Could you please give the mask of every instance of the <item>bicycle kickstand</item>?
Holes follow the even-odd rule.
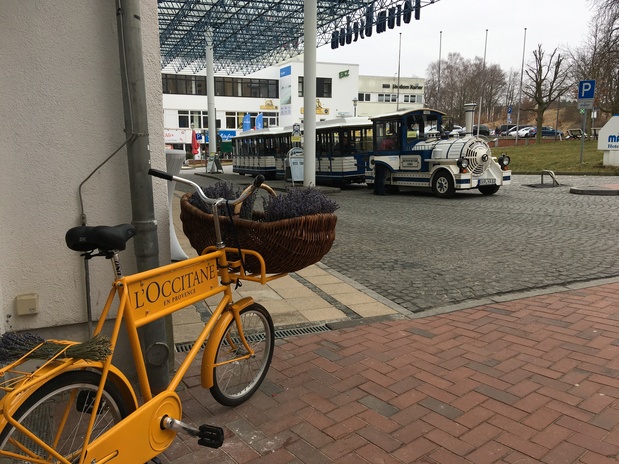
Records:
[[[199,438],[198,443],[199,445],[213,448],[218,448],[223,445],[224,437],[224,430],[220,427],[204,424],[196,428],[176,419],[167,416],[162,419],[162,428],[169,429],[179,432],[183,432],[195,437]]]

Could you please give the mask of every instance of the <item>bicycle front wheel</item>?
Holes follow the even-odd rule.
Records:
[[[274,328],[271,316],[263,306],[255,303],[240,311],[240,318],[244,336],[254,355],[247,357],[248,352],[240,337],[237,324],[233,318],[218,344],[213,375],[213,385],[210,389],[212,395],[219,403],[229,406],[235,406],[247,400],[259,387],[266,375],[271,362],[274,346]]]
[[[21,405],[13,416],[15,419],[70,462],[77,462],[82,449],[89,421],[93,412],[93,406],[101,375],[90,371],[72,371],[54,378],[33,392],[29,398]],[[0,435],[0,449],[4,452],[10,452],[20,456],[19,459],[4,455],[0,456],[0,463],[31,462],[60,462],[14,426],[7,425]],[[105,386],[91,435],[91,441],[98,437],[128,414],[128,409],[118,388],[108,380]]]

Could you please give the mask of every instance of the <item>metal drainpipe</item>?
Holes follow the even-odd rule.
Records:
[[[117,0],[117,17],[125,125],[125,131],[131,139],[127,145],[127,150],[133,225],[137,231],[134,241],[135,252],[138,272],[159,267],[157,228],[155,219],[153,195],[151,178],[148,174],[150,159],[147,110],[141,34],[140,0]],[[169,382],[168,360],[171,352],[166,342],[166,323],[163,318],[142,328],[140,334],[145,350],[147,370],[152,392],[156,394],[164,390]]]

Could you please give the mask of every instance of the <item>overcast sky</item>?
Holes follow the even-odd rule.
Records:
[[[588,0],[441,0],[421,9],[421,20],[411,22],[379,34],[374,29],[372,36],[332,50],[329,44],[317,49],[317,61],[359,64],[360,75],[395,76],[398,71],[398,51],[401,32],[401,53],[400,76],[405,77],[426,77],[427,66],[440,57],[445,61],[449,53],[458,52],[466,59],[483,58],[486,49],[486,64],[499,64],[506,73],[512,68],[520,73],[524,48],[525,65],[533,59],[532,51],[541,43],[546,52],[551,53],[555,48],[565,46],[578,47],[584,42],[593,13]]]

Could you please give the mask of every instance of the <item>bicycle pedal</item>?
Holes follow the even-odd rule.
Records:
[[[199,431],[198,436],[199,437],[198,444],[202,446],[213,448],[217,448],[221,447],[224,441],[224,430],[220,427],[209,425],[204,424],[199,427]]]

